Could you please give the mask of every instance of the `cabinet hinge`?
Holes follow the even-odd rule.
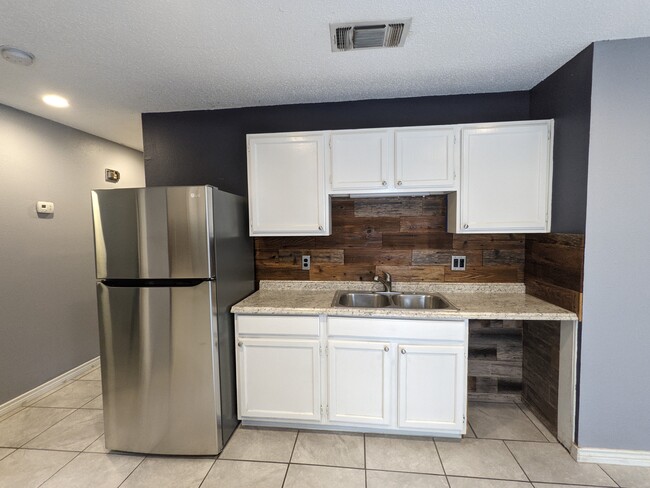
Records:
[[[325,355],[328,355],[329,353],[329,348],[327,345],[325,348]]]
[[[322,404],[320,407],[320,415],[323,416],[324,410],[324,408]]]
[[[457,141],[457,137],[454,133],[454,136],[453,141],[455,145]]]

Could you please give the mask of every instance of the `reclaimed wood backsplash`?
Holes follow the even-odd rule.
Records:
[[[525,281],[527,293],[577,313],[581,320],[582,312],[582,301],[584,262],[584,234],[551,233],[549,234],[526,234],[525,251]]]
[[[560,322],[554,321],[524,321],[523,348],[523,376],[522,399],[550,431],[553,435],[557,435],[558,391],[559,373],[560,338]]]
[[[332,198],[332,232],[331,236],[305,237],[265,237],[255,238],[257,280],[370,280],[381,271],[391,272],[395,281],[492,282],[524,282],[525,243],[523,234],[493,234],[471,235],[453,234],[446,232],[447,201],[445,194],[420,197]],[[466,255],[467,267],[465,271],[450,271],[451,255]],[[301,255],[311,255],[311,271],[301,271]]]
[[[468,396],[469,400],[494,401],[517,401],[521,400],[522,384],[522,358],[523,354],[522,343],[522,321],[516,320],[469,320],[468,358]]]

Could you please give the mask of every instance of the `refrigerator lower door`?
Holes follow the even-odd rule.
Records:
[[[105,431],[106,449],[144,453],[191,455],[217,454],[223,447],[220,423],[219,379],[217,351],[214,282],[206,281],[194,286],[166,287],[151,287],[107,286],[102,283],[97,283]]]

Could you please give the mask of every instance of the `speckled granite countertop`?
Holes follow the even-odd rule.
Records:
[[[332,301],[337,290],[382,290],[381,285],[370,282],[355,282],[275,281],[261,281],[260,290],[232,307],[232,312],[240,314],[296,315],[316,315],[403,318],[452,318],[475,319],[516,320],[577,320],[577,314],[526,294],[524,284],[460,284],[438,283],[414,283],[398,282],[393,285],[393,291],[416,292],[433,292],[441,294],[460,310],[411,310],[391,308],[368,308],[334,307]]]

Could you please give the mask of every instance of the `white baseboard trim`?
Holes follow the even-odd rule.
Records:
[[[619,449],[593,448],[582,448],[574,445],[571,449],[571,454],[578,462],[621,465],[634,466],[650,467],[650,451],[627,450]]]
[[[5,403],[0,405],[0,417],[17,408],[28,405],[38,398],[91,371],[100,366],[100,359],[97,357],[80,365],[17,397]]]

